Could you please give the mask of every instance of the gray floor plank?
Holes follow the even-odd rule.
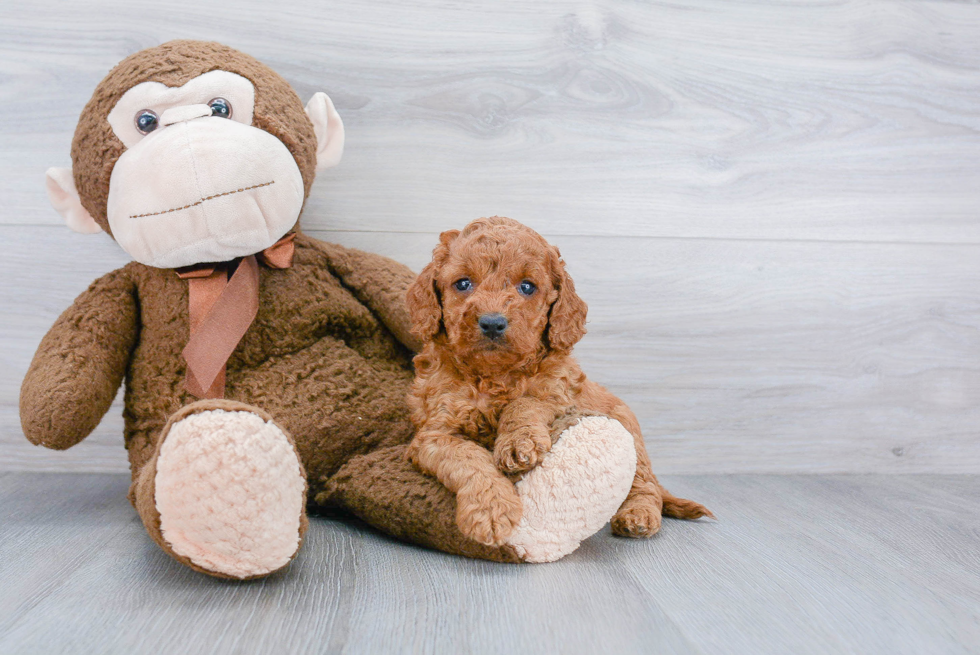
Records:
[[[0,653],[171,652],[200,653],[554,652],[679,653],[971,653],[980,641],[980,481],[974,476],[667,476],[662,480],[676,493],[700,499],[717,511],[719,522],[668,522],[653,541],[637,542],[615,539],[605,530],[567,558],[550,565],[509,566],[452,557],[393,541],[357,522],[336,517],[315,517],[304,551],[287,571],[256,583],[233,583],[208,579],[173,562],[150,542],[125,498],[126,476],[8,473],[0,475]]]
[[[965,514],[934,521],[925,513],[908,510],[916,502],[937,502],[936,496],[952,487],[962,501],[976,495],[960,483],[974,478],[926,478],[912,494],[900,483],[910,476],[748,477],[701,477],[674,492],[707,494],[720,518],[716,531],[707,531],[699,539],[676,544],[682,557],[670,571],[670,584],[656,584],[657,592],[672,612],[700,614],[706,619],[698,625],[702,645],[711,652],[742,653],[776,653],[877,652],[886,653],[971,652],[980,641],[980,567],[953,565],[949,558],[939,557],[928,547],[929,540],[952,541],[959,550],[978,552],[977,535],[962,534],[964,525],[977,525],[977,505]],[[639,568],[646,562],[642,553],[627,551],[628,568]],[[702,575],[688,576],[690,562],[703,562]],[[726,618],[719,621],[714,612],[703,615],[703,605],[710,604]],[[663,538],[675,542],[677,534],[665,531]],[[729,626],[742,626],[734,634]]]

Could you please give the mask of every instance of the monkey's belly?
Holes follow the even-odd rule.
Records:
[[[254,368],[228,371],[225,398],[249,404],[265,410],[293,437],[307,473],[312,498],[322,485],[323,481],[353,456],[410,441],[413,431],[405,398],[414,375],[406,358],[365,357],[336,338],[324,337],[306,348],[287,355],[272,357]],[[165,384],[158,377],[155,381],[132,379],[127,399],[127,444],[134,475],[151,454],[158,435],[169,414],[195,399],[184,392],[182,379]],[[166,394],[167,388],[180,395]],[[154,388],[161,393],[147,393]]]
[[[273,358],[256,368],[230,377],[225,397],[260,407],[268,412],[293,436],[306,469],[311,490],[318,491],[323,478],[331,475],[351,457],[380,448],[410,441],[413,431],[405,398],[413,376],[411,370],[398,362],[366,358],[337,339],[326,337],[305,349],[287,356]]]

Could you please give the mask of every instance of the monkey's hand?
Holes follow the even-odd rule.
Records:
[[[127,267],[109,273],[95,281],[58,319],[42,340],[21,387],[20,414],[23,431],[32,443],[55,449],[65,449],[79,442],[91,433],[110,406],[121,383],[138,334],[136,289]]]

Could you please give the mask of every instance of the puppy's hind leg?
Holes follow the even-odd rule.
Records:
[[[612,520],[612,532],[618,536],[637,538],[648,538],[657,533],[661,526],[661,514],[672,518],[691,519],[714,516],[707,508],[696,502],[674,496],[661,485],[652,471],[652,467],[636,417],[626,405],[618,405],[609,414],[620,420],[633,436],[637,455],[636,474],[628,496]]]

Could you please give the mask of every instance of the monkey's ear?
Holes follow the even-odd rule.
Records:
[[[57,168],[51,167],[46,172],[46,186],[49,200],[54,208],[61,214],[69,228],[80,233],[90,234],[100,232],[102,228],[82,205],[76,189],[71,168]]]
[[[338,164],[342,158],[345,137],[343,123],[330,98],[324,92],[317,92],[306,105],[306,112],[313,124],[317,140],[317,170],[321,170]]]

